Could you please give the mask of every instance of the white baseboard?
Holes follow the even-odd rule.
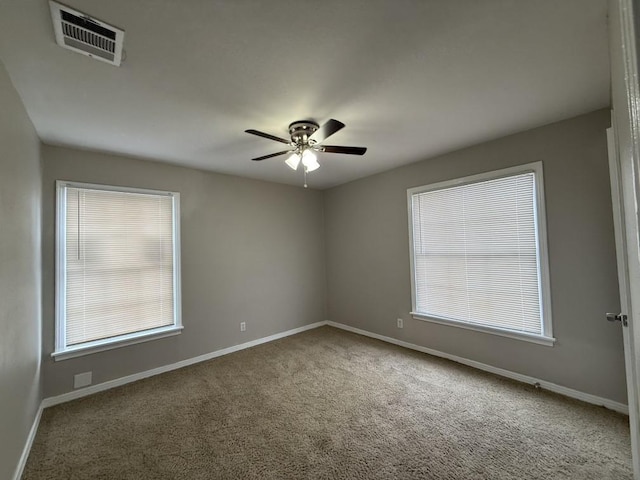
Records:
[[[537,383],[543,388],[573,398],[604,407],[628,415],[628,406],[621,403],[572,389],[546,381],[457,356],[353,327],[343,324],[330,321],[322,321],[219,350],[171,364],[91,386],[53,397],[43,399],[35,418],[14,476],[14,480],[20,480],[34,440],[37,432],[43,409],[52,406],[80,398],[146,378],[242,350],[326,325],[400,346],[457,362],[475,368],[529,384]]]
[[[20,480],[27,462],[28,457],[30,453],[34,440],[36,436],[42,414],[43,410],[42,403],[39,407],[28,435],[27,439],[13,477],[14,480]]]
[[[592,404],[605,407],[612,410],[628,415],[628,406],[618,402],[586,393],[539,379],[482,363],[447,353],[402,341],[391,337],[384,336],[336,322],[328,321],[327,325],[386,342],[439,357],[447,359],[485,371],[522,382],[530,384],[539,384],[541,388]]]
[[[45,408],[63,403],[90,395],[160,374],[205,361],[255,346],[326,325],[327,321],[321,321],[244,343],[212,352],[153,369],[130,375],[66,393],[56,396],[43,399],[41,407]]]
[[[156,375],[215,358],[312,329],[327,325],[400,346],[457,362],[475,368],[529,384],[538,384],[544,389],[593,404],[602,406],[621,413],[628,414],[628,406],[624,404],[539,379],[436,350],[367,331],[343,324],[330,321],[322,321],[251,341],[205,354],[153,369],[123,377],[56,396],[43,399],[41,409],[80,398]]]

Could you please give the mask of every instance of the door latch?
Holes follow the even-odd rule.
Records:
[[[628,326],[628,324],[627,315],[621,313],[617,314],[613,313],[606,313],[606,317],[607,321],[612,322],[617,322],[617,321],[621,322],[624,327]]]

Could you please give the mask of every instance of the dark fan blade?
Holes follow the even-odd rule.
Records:
[[[252,159],[254,161],[259,161],[267,159],[273,157],[286,154],[287,153],[293,152],[293,150],[285,150],[287,151],[283,151],[275,153]]]
[[[251,134],[283,143],[288,144],[292,143],[288,140],[278,137],[262,132],[252,129],[248,129],[250,130],[245,130],[245,132]]]
[[[367,148],[361,147],[356,147],[334,146],[322,146],[321,151],[329,153],[338,153],[356,155],[362,155],[366,152]]]
[[[344,124],[334,119],[330,119],[324,124],[314,133],[308,138],[316,142],[316,143],[320,143],[346,126]]]

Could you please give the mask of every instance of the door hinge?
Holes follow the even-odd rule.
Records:
[[[624,327],[628,326],[628,322],[627,315],[621,313],[617,314],[613,313],[607,313],[606,315],[607,321],[612,322],[617,322],[617,321],[621,322]]]

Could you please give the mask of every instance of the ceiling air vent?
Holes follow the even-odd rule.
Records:
[[[90,17],[83,13],[53,1],[49,1],[57,44],[68,49],[117,66],[121,64],[124,31],[105,23]]]

